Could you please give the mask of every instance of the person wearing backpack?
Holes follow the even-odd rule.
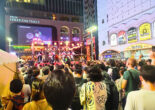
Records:
[[[8,103],[6,107],[6,110],[22,110],[24,105],[24,93],[22,91],[23,86],[22,81],[18,79],[15,79],[11,81],[10,84],[10,90],[14,95],[10,98]]]
[[[154,105],[155,99],[155,73],[154,75],[155,70],[155,66],[151,65],[144,65],[141,70],[140,75],[143,87],[143,89],[136,91],[130,92],[127,97],[127,101],[126,103],[125,110],[155,110],[155,103]]]
[[[131,58],[129,58],[126,65],[127,67],[127,71],[125,71],[123,77],[122,88],[125,92],[125,96],[123,100],[122,101],[122,105],[124,109],[126,102],[126,98],[129,92],[136,90],[138,90],[140,86],[140,82],[139,75],[140,74],[139,71],[136,70],[135,67],[137,63],[135,59]]]
[[[116,86],[114,81],[113,81],[109,75],[110,74],[107,74],[106,70],[106,66],[103,64],[99,64],[101,65],[97,65],[101,68],[102,73],[103,79],[102,79],[105,84],[106,84],[107,96],[107,100],[105,105],[106,109],[107,110],[118,110],[119,100],[119,93]]]
[[[119,70],[116,66],[115,60],[114,59],[110,59],[109,61],[110,67],[108,70],[108,74],[110,75],[113,80],[114,81],[120,78],[119,71]]]
[[[80,103],[79,93],[83,84],[84,83],[88,81],[86,79],[85,81],[82,77],[82,66],[78,64],[75,65],[74,75],[75,77],[74,76],[75,81],[76,89],[75,95],[72,102],[71,108],[74,110],[81,110],[82,108],[81,104]]]

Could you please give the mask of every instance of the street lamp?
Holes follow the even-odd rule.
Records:
[[[12,38],[8,37],[7,40],[9,44],[8,47],[9,45],[9,53],[11,50],[11,42],[13,41]]]
[[[94,33],[97,29],[97,26],[93,26],[91,27],[87,29],[86,28],[86,32],[90,33],[91,35],[91,60],[93,60],[94,59],[93,54],[93,31]]]

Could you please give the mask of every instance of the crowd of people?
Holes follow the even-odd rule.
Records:
[[[61,60],[61,58],[54,63],[47,62],[37,61],[32,65],[27,61],[18,62],[18,71],[14,75],[13,79],[7,87],[6,86],[7,91],[1,95],[1,109],[4,110],[155,110],[155,104],[153,104],[155,100],[155,53],[151,53],[150,59],[146,60],[142,59],[142,57],[138,60],[131,58],[125,61],[111,59],[108,61],[100,61],[102,60],[77,62],[71,61],[65,61]]]

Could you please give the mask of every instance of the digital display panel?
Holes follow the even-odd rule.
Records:
[[[52,28],[50,27],[32,26],[24,25],[19,25],[17,26],[18,40],[18,44],[31,44],[32,42],[36,44],[43,44],[41,43],[47,44],[51,43],[52,39]]]

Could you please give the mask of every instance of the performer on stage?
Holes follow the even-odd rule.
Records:
[[[40,51],[38,55],[37,54],[38,62],[40,62],[42,61],[42,53]]]

